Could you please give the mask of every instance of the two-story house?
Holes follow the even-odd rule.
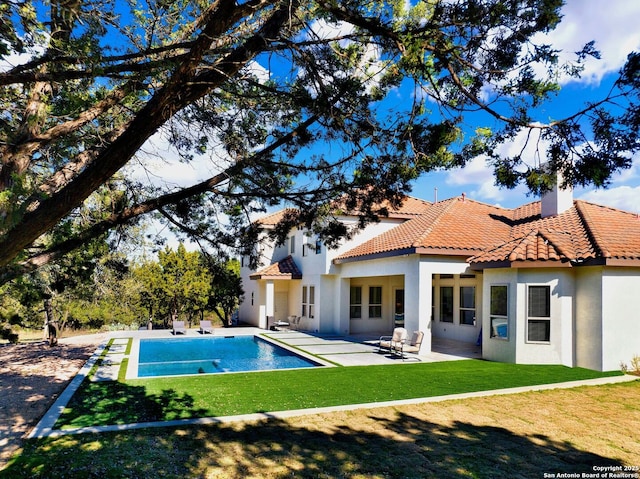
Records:
[[[245,297],[238,314],[241,321],[268,329],[267,317],[282,321],[293,315],[300,317],[299,330],[342,335],[367,332],[389,334],[395,325],[426,332],[421,351],[431,350],[431,338],[440,337],[466,342],[481,341],[484,359],[516,363],[559,364],[614,371],[640,353],[640,309],[634,304],[640,289],[640,222],[639,215],[579,200],[573,201],[571,192],[556,189],[538,201],[511,209],[480,203],[463,196],[433,203],[410,197],[378,223],[370,225],[334,250],[327,249],[319,238],[302,229],[293,229],[284,245],[264,245],[261,254],[269,263],[256,271],[242,268]],[[280,219],[281,211],[259,220],[266,230]],[[346,214],[339,219],[355,226],[357,218]]]

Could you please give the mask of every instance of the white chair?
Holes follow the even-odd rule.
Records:
[[[406,353],[410,353],[418,355],[420,350],[424,335],[423,331],[414,331],[410,340],[398,345],[392,347],[396,353],[400,355],[403,360],[407,359]]]
[[[381,336],[379,340],[378,347],[378,352],[387,352],[392,353],[396,348],[401,346],[406,341],[407,335],[407,330],[404,328],[395,328],[391,336]]]

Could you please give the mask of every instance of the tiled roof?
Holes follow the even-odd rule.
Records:
[[[280,210],[266,216],[258,219],[256,223],[267,226],[274,226],[284,218],[287,213],[294,211],[293,209],[289,208],[284,209]]]
[[[289,256],[278,262],[274,263],[255,273],[250,276],[251,279],[276,279],[280,280],[285,279],[302,279],[302,274],[291,256]]]
[[[431,206],[430,202],[410,196],[406,196],[401,205],[397,207],[393,207],[386,201],[377,207],[381,209],[385,207],[388,211],[388,216],[392,218],[409,218],[425,214]],[[256,223],[265,226],[274,226],[285,217],[289,213],[296,211],[292,208],[285,208],[258,219]],[[335,214],[357,214],[357,212],[351,212],[341,211],[340,201],[336,201],[335,206]]]
[[[488,266],[492,263],[499,265],[517,264],[534,262],[538,265],[568,265],[572,262],[604,261],[610,263],[636,260],[640,265],[640,218],[636,215],[622,211],[577,200],[572,208],[556,216],[540,218],[540,202],[534,202],[515,209],[506,209],[481,203],[461,197],[431,204],[425,213],[398,226],[342,254],[336,259],[337,263],[386,255],[408,253],[465,255],[472,264]]]
[[[589,236],[602,257],[610,259],[627,260],[640,260],[640,215],[612,208],[583,201],[575,201],[576,208],[584,220]]]
[[[400,250],[405,251],[409,249],[419,252],[437,251],[441,254],[460,254],[469,256],[501,242],[509,235],[511,216],[505,216],[505,209],[462,198],[453,198],[432,204],[425,214],[410,220],[344,253],[336,259],[338,262],[354,258],[379,254]]]

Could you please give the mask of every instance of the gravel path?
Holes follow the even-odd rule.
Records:
[[[63,338],[56,347],[49,347],[45,341],[26,343],[0,345],[0,470],[4,467],[8,461],[21,446],[25,437],[36,424],[99,345],[107,339],[107,333]]]

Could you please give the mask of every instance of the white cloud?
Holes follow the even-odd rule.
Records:
[[[609,206],[634,213],[640,213],[640,186],[620,186],[607,189],[590,190],[575,196],[578,198],[595,203]]]
[[[640,15],[640,2],[625,0],[579,0],[581,1],[567,1],[562,10],[563,19],[556,29],[545,35],[539,34],[533,39],[537,43],[542,42],[551,44],[554,48],[563,50],[560,61],[575,60],[574,52],[581,50],[583,45],[592,40],[596,41],[595,48],[601,52],[601,60],[590,58],[587,62],[580,82],[597,85],[605,74],[620,70],[630,51],[640,50],[640,30],[637,26]],[[562,83],[578,80],[563,78]]]
[[[315,21],[310,25],[308,35],[313,38],[324,40],[339,38],[351,34],[354,30],[354,26],[346,22],[334,22],[330,23],[323,19]]]
[[[131,178],[141,182],[172,189],[187,187],[208,179],[221,171],[228,163],[216,157],[215,147],[209,156],[199,156],[187,163],[180,161],[180,157],[176,149],[171,145],[165,132],[161,130],[148,139],[138,152],[135,159],[130,162],[126,168]]]

